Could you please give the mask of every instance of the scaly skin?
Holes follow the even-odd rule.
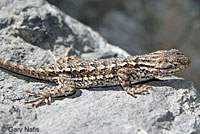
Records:
[[[131,56],[126,58],[114,58],[91,60],[84,60],[79,57],[73,56],[68,56],[72,48],[71,46],[64,56],[56,56],[49,50],[50,55],[54,58],[56,64],[44,66],[30,66],[7,61],[5,60],[0,60],[0,67],[4,68],[11,71],[24,75],[36,78],[53,81],[58,83],[58,85],[54,87],[47,89],[37,93],[29,91],[25,91],[25,92],[36,95],[39,95],[40,97],[34,100],[24,103],[33,103],[39,101],[34,107],[38,107],[45,99],[48,105],[51,100],[51,97],[66,96],[74,93],[76,88],[82,88],[99,87],[106,86],[121,85],[124,90],[129,94],[133,96],[136,94],[142,94],[149,93],[146,91],[152,88],[152,87],[145,85],[138,85],[132,87],[131,82],[138,82],[156,78],[162,78],[173,75],[187,68],[190,64],[190,60],[185,56],[180,51],[175,49],[167,50],[162,50],[158,51],[148,54],[135,56]]]

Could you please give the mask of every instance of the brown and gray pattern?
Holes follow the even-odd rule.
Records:
[[[121,85],[124,90],[130,95],[139,94],[144,94],[152,87],[145,85],[138,85],[132,87],[131,82],[138,82],[156,78],[162,78],[173,75],[187,68],[190,64],[190,60],[186,57],[180,51],[175,49],[167,50],[162,50],[154,52],[149,54],[136,56],[132,56],[125,58],[114,58],[91,60],[84,60],[79,57],[71,56],[67,56],[72,48],[71,48],[66,52],[65,56],[56,56],[49,50],[50,55],[54,58],[56,64],[39,67],[40,66],[32,66],[24,65],[4,60],[0,60],[0,67],[4,68],[11,71],[24,75],[36,78],[53,81],[58,83],[58,85],[52,88],[46,89],[38,93],[27,91],[26,92],[32,94],[42,96],[36,99],[25,103],[33,103],[39,101],[36,105],[37,108],[44,100],[48,103],[51,101],[51,97],[55,97],[72,94],[76,91],[75,88],[82,88],[99,87],[106,86]]]

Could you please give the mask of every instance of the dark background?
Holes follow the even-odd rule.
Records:
[[[106,40],[112,44],[120,46],[122,48],[132,55],[141,54],[154,51],[161,49],[167,49],[176,48],[184,52],[191,59],[192,63],[191,67],[179,75],[182,76],[186,79],[190,80],[194,82],[197,89],[200,88],[200,28],[200,1],[198,0],[129,0],[47,0],[52,4],[56,6],[63,11],[69,15],[77,19],[83,23],[91,27],[95,30],[99,32]]]

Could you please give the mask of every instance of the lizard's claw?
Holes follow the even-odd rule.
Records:
[[[34,99],[30,101],[24,102],[24,104],[30,104],[36,102],[39,102],[37,103],[36,103],[35,108],[39,107],[41,104],[41,103],[45,101],[47,103],[45,104],[50,104],[51,100],[51,96],[50,95],[43,92],[37,92],[39,93],[28,91],[29,90],[25,90],[25,92],[31,94],[39,96],[41,96],[41,97]]]

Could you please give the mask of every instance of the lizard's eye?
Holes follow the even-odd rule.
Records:
[[[168,65],[162,69],[167,69],[174,68],[174,66],[175,65],[172,64]]]

